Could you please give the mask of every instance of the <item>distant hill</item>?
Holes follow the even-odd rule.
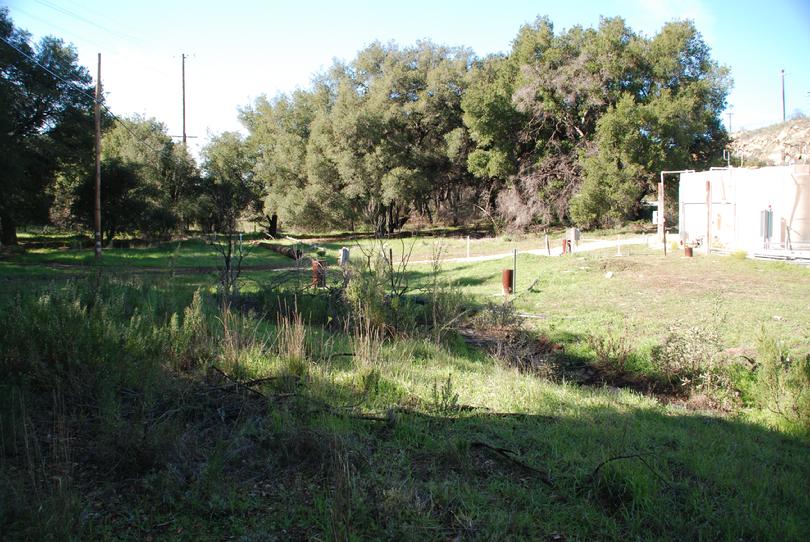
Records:
[[[810,118],[803,118],[748,131],[743,131],[732,134],[732,152],[735,166],[739,157],[743,160],[744,165],[777,165],[806,162],[810,162],[810,122]]]

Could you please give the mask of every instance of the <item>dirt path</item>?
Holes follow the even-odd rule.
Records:
[[[603,240],[584,243],[577,247],[574,247],[573,254],[590,251],[612,248],[619,246],[646,244],[648,239],[644,237],[634,237],[634,238],[615,240]],[[507,252],[498,254],[464,257],[448,258],[441,260],[444,262],[476,262],[497,260],[513,256],[513,252]],[[555,247],[550,249],[550,254],[544,249],[519,250],[517,254],[529,254],[539,256],[562,256],[562,247]],[[432,263],[432,260],[417,260],[409,262],[413,264],[423,264]]]

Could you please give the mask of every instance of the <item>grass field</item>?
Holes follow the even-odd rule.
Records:
[[[312,326],[293,318],[277,318],[279,292],[265,290],[280,274],[258,266],[244,270],[251,313],[222,312],[209,294],[192,301],[193,290],[213,291],[213,277],[202,273],[170,274],[172,251],[176,266],[207,267],[218,263],[202,243],[188,242],[176,248],[128,249],[107,253],[100,277],[90,265],[60,267],[46,264],[88,262],[89,251],[41,251],[0,259],[0,325],[9,330],[0,340],[1,364],[8,377],[0,385],[1,458],[0,527],[8,538],[320,540],[396,539],[411,540],[803,540],[810,529],[810,439],[753,400],[722,409],[642,394],[620,385],[580,385],[565,372],[550,376],[518,369],[449,333],[438,343],[429,330],[386,336],[364,327],[331,328],[321,301],[326,294],[305,290],[298,297],[298,312],[313,315]],[[759,358],[760,336],[777,337],[797,360],[810,351],[810,268],[724,257],[662,255],[640,246],[563,257],[519,256],[514,311],[530,315],[524,326],[559,347],[553,356],[574,366],[598,364],[593,336],[621,337],[632,353],[627,372],[651,373],[651,353],[678,324],[716,329],[721,349]],[[437,279],[479,306],[503,303],[499,277],[512,259],[444,263],[436,274],[430,264],[411,264],[406,273],[410,293],[430,299]],[[481,253],[509,252],[512,240],[481,241]],[[411,259],[430,259],[432,242],[421,240]],[[252,253],[262,265],[275,265],[277,254]]]
[[[757,335],[762,328],[785,339],[793,347],[805,353],[810,349],[810,269],[790,264],[747,260],[729,257],[706,257],[684,258],[678,253],[665,256],[640,247],[623,247],[624,256],[616,256],[615,249],[560,258],[521,255],[518,259],[516,306],[527,312],[543,316],[536,321],[539,329],[562,340],[610,330],[625,331],[640,348],[647,342],[660,340],[671,325],[677,322],[708,323],[716,319],[726,346],[755,348]],[[497,261],[474,263],[448,263],[444,267],[447,278],[463,286],[467,292],[482,297],[499,295],[501,288],[501,270],[512,267],[512,258]]]

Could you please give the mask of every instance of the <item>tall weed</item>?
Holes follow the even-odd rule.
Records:
[[[777,415],[790,426],[806,433],[810,433],[810,354],[796,359],[779,340],[767,334],[763,331],[759,337],[758,346],[757,395],[761,407]]]

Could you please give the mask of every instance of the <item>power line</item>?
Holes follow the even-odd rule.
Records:
[[[20,14],[31,19],[54,29],[58,30],[61,36],[69,37],[73,41],[78,41],[93,45],[94,47],[102,48],[101,43],[83,36],[76,40],[76,35],[62,26],[45,19],[39,16],[26,11],[18,7],[14,7],[15,14]],[[117,53],[117,52],[114,48],[108,47],[106,48]]]
[[[76,33],[46,19],[28,12],[15,6],[14,11],[24,15],[49,27],[59,30],[60,35],[72,42],[89,44],[101,50],[121,58],[126,64],[135,63],[144,68],[159,74],[165,77],[172,77],[167,72],[158,68],[146,61],[133,56],[127,57],[123,55],[118,47],[107,44],[102,45],[100,41],[96,39],[89,38],[87,33]],[[128,39],[134,43],[142,44],[146,43],[143,39],[124,33],[111,30],[85,19],[78,15],[71,12],[69,13],[77,18],[101,29],[118,38]],[[53,9],[67,11],[60,7],[53,7]],[[39,0],[42,5],[48,5]]]
[[[0,35],[0,40],[13,49],[19,54],[31,62],[68,86],[80,94],[96,102],[96,97],[77,86],[71,81],[67,80],[50,69],[20,49],[4,37]],[[141,139],[128,125],[126,121],[113,113],[106,104],[98,103],[112,118],[120,123],[133,137],[136,142],[146,148],[157,154],[161,154],[163,152],[154,148]]]
[[[87,24],[91,25],[112,35],[118,37],[122,37],[136,41],[142,41],[136,37],[123,32],[113,30],[84,17],[73,11],[61,6],[59,6],[47,0],[34,0],[38,3],[46,7],[48,7],[65,15],[67,15]]]

